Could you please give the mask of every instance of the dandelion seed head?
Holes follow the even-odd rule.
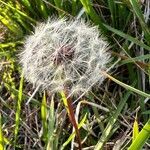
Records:
[[[93,85],[102,83],[104,79],[103,75],[99,73],[102,70],[107,70],[106,65],[110,60],[110,55],[107,51],[108,49],[108,45],[104,38],[103,39],[99,32],[98,27],[92,26],[88,23],[82,20],[70,20],[62,19],[50,18],[47,22],[41,23],[35,27],[34,33],[26,38],[23,51],[20,54],[20,60],[26,80],[32,83],[33,85],[38,86],[40,85],[43,90],[46,89],[52,92],[58,92],[64,89],[64,87],[69,89],[70,93],[73,94],[81,92],[85,92],[86,90],[91,88]]]

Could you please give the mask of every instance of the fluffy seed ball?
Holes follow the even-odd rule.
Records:
[[[52,92],[57,92],[62,90],[66,87],[69,91],[71,95],[80,92],[85,92],[89,90],[93,85],[97,84],[101,84],[104,79],[103,75],[99,73],[102,70],[106,70],[106,64],[110,61],[110,56],[108,52],[107,53],[108,46],[107,42],[100,36],[98,28],[96,26],[92,27],[90,24],[82,20],[67,21],[66,19],[62,19],[62,20],[54,18],[54,19],[50,18],[46,23],[40,23],[35,29],[34,33],[26,38],[24,49],[20,55],[20,60],[26,80],[30,82],[36,86],[40,86],[43,90],[46,89]]]

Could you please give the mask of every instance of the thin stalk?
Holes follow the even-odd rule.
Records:
[[[82,147],[80,135],[78,127],[74,114],[72,103],[72,101],[70,97],[68,97],[68,94],[66,90],[65,92],[61,92],[61,93],[63,100],[64,103],[66,107],[70,121],[74,127],[75,129],[76,134],[78,143],[79,145],[79,150],[82,150]]]

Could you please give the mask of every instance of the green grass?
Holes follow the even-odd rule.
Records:
[[[61,1],[63,0],[21,0],[17,1],[9,0],[0,0],[0,150],[25,149],[37,149],[56,150],[60,149],[69,150],[73,145],[75,149],[77,141],[72,125],[67,116],[67,106],[65,106],[59,94],[52,95],[47,91],[38,91],[27,106],[26,103],[30,98],[35,89],[23,79],[22,72],[18,60],[18,55],[22,49],[25,37],[32,32],[36,23],[44,21],[51,16],[55,16],[73,18],[83,18],[98,26],[100,32],[109,42],[109,51],[112,55],[112,60],[108,67],[114,66],[106,76],[106,80],[100,88],[94,87],[92,91],[86,95],[73,105],[79,121],[78,126],[82,142],[82,148],[98,150],[103,149],[120,149],[139,150],[143,148],[150,149],[149,129],[150,107],[149,101],[150,95],[150,91],[149,87],[150,81],[150,35],[149,22],[144,18],[150,12],[146,12],[149,0],[147,0],[143,3],[137,0],[101,0],[97,1],[83,0]]]

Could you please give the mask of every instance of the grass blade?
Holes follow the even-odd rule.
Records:
[[[4,150],[4,139],[3,141],[4,138],[2,132],[2,121],[1,112],[0,115],[0,150]]]
[[[113,81],[126,89],[136,93],[147,98],[147,97],[150,98],[150,94],[148,94],[144,92],[134,88],[134,87],[128,85],[116,79],[104,72],[103,73],[103,74]]]
[[[44,92],[41,105],[41,116],[42,120],[43,132],[43,137],[45,141],[47,138],[47,110],[46,97],[45,92]]]
[[[72,15],[75,16],[76,14],[76,10],[77,8],[76,9],[77,5],[76,2],[77,4],[77,0],[72,0]]]
[[[41,13],[44,18],[47,18],[48,16],[44,2],[41,0],[37,0],[36,3],[38,7],[38,9]]]
[[[0,2],[10,8],[15,11],[22,16],[26,18],[30,21],[34,23],[36,23],[36,21],[24,13],[10,5],[10,4],[5,3],[4,1],[0,0]]]
[[[139,129],[137,119],[137,118],[136,116],[133,126],[133,134],[132,141],[134,141],[138,135],[139,133]]]
[[[104,34],[106,33],[106,29],[102,23],[102,18],[99,16],[97,14],[93,8],[91,3],[90,0],[80,0],[86,12],[91,18],[96,25],[100,25],[99,26],[101,30]]]
[[[112,24],[114,28],[116,25],[116,8],[115,1],[113,0],[108,0],[108,4],[111,14]]]
[[[128,149],[129,150],[138,150],[142,149],[142,148],[147,140],[150,136],[150,119],[149,119],[138,135],[134,141]]]
[[[143,30],[145,34],[145,36],[147,40],[147,41],[150,45],[150,32],[147,26],[147,25],[144,20],[144,17],[140,8],[140,6],[137,0],[129,0],[131,4],[133,10],[139,20],[140,23]]]
[[[24,77],[23,79],[23,74],[22,72],[20,83],[18,94],[17,107],[15,119],[15,145],[17,141],[17,138],[19,130],[20,119],[21,117],[20,118],[21,108],[23,93],[23,81]]]
[[[104,24],[105,27],[109,30],[116,34],[117,34],[122,37],[134,43],[135,44],[136,44],[146,49],[146,50],[150,50],[150,47],[138,40],[139,39],[134,38],[131,36],[120,31],[116,29],[111,27],[111,26]]]
[[[112,131],[114,125],[117,120],[117,119],[121,112],[123,108],[126,103],[126,102],[131,94],[131,92],[127,92],[121,100],[115,112],[109,120],[109,121],[105,129],[102,134],[101,138],[100,139],[96,145],[94,150],[100,150],[104,147],[103,146],[108,139],[108,138]],[[131,85],[134,86],[135,86],[135,82]]]
[[[121,61],[121,63],[122,65],[128,63],[130,63],[138,61],[145,60],[150,58],[150,54],[145,54],[147,55],[142,55],[132,58],[128,58],[124,60]]]
[[[21,36],[22,34],[22,32],[18,24],[13,20],[9,17],[7,16],[6,18],[6,13],[4,16],[0,15],[0,20],[3,24],[5,26],[11,31],[17,35],[17,36]],[[1,9],[0,11],[2,11]]]
[[[49,111],[48,126],[48,138],[47,143],[46,150],[50,150],[57,149],[57,144],[56,144],[58,142],[55,142],[55,144],[54,143],[54,139],[55,141],[58,139],[56,137],[54,138],[55,122],[55,118],[54,107],[54,101],[52,97],[51,100]]]

